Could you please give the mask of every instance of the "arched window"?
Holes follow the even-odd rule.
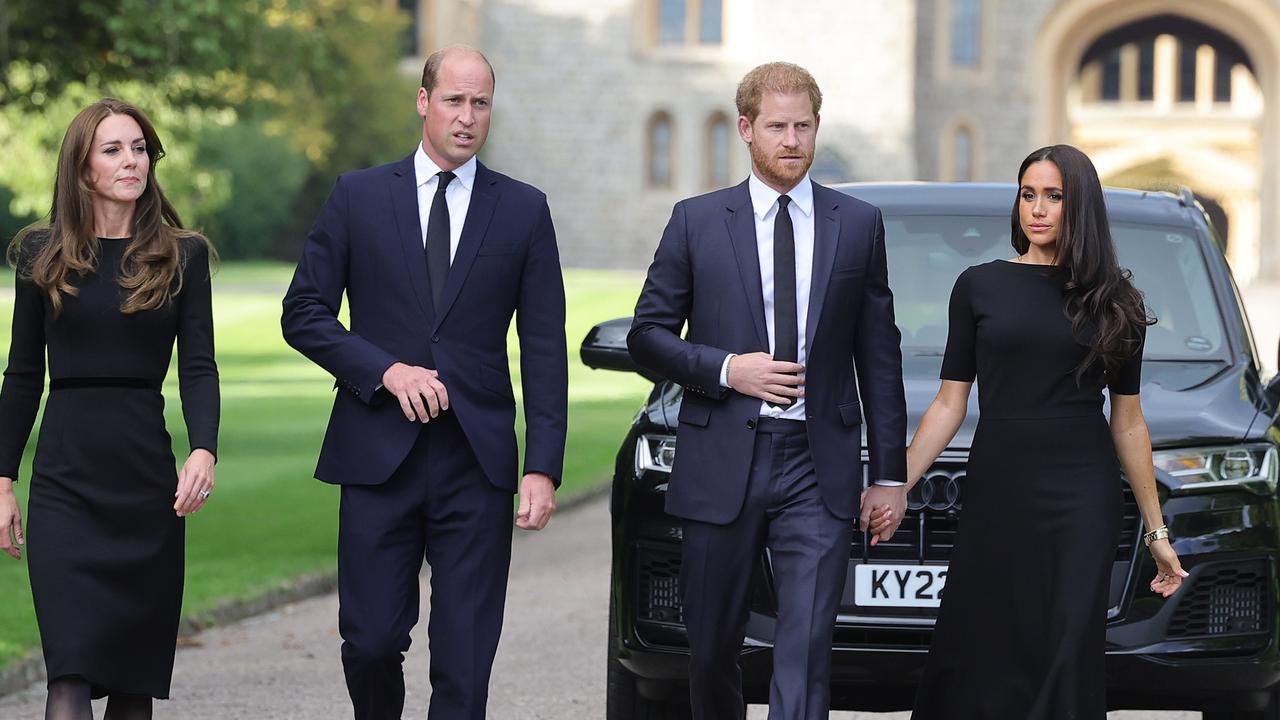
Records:
[[[709,189],[726,187],[730,182],[730,156],[732,140],[732,126],[727,114],[716,112],[709,118],[706,130],[706,147],[705,156],[706,162],[705,183]]]
[[[647,174],[649,186],[653,188],[670,188],[672,184],[673,129],[670,115],[664,111],[657,111],[650,118],[647,130]]]
[[[974,178],[973,170],[974,160],[973,134],[967,127],[961,126],[955,129],[952,138],[952,147],[953,169],[951,180],[958,182],[972,182]]]
[[[951,62],[958,66],[978,66],[980,57],[982,13],[983,0],[951,0],[950,34],[951,40]]]

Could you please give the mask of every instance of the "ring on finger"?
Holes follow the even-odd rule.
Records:
[[[208,500],[211,494],[211,490],[204,489],[200,490],[198,494],[202,500]]]

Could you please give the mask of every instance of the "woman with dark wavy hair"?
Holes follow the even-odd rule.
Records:
[[[210,285],[210,247],[202,235],[186,230],[159,186],[154,169],[165,153],[153,127],[141,110],[118,100],[102,99],[80,112],[69,126],[61,146],[48,225],[22,230],[9,247],[9,260],[17,272],[10,353],[0,397],[0,549],[19,559],[24,541],[48,679],[47,720],[92,720],[91,698],[108,697],[105,719],[116,720],[150,719],[153,698],[168,698],[183,586],[185,517],[200,510],[212,493],[219,412],[218,374],[214,359]],[[164,422],[162,388],[176,339],[181,400],[192,451],[178,473]],[[29,496],[27,535],[12,488],[43,392],[47,353],[50,392],[39,431]]]
[[[1186,576],[1169,541],[1156,491],[1150,441],[1139,398],[1142,351],[1148,319],[1141,294],[1117,263],[1100,181],[1090,159],[1074,147],[1058,145],[1035,151],[1021,164],[1011,222],[1015,258],[970,267],[957,278],[950,302],[949,329],[939,393],[925,413],[908,452],[908,477],[913,485],[951,441],[965,417],[971,385],[977,377],[981,415],[971,446],[963,521],[956,541],[928,662],[917,696],[913,720],[1104,720],[1106,712],[1104,647],[1109,588],[1122,520],[1121,470],[1134,491],[1158,574],[1148,583],[1151,595],[1169,597]],[[1110,422],[1103,413],[1104,388],[1111,399]]]

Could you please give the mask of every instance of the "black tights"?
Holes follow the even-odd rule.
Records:
[[[78,677],[57,678],[49,684],[45,716],[45,720],[93,720],[90,684],[85,680]],[[152,720],[152,698],[144,695],[110,694],[104,720]]]

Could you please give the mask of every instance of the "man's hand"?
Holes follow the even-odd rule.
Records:
[[[861,502],[860,530],[872,532],[871,545],[875,546],[878,542],[890,540],[904,518],[907,500],[907,486],[886,486],[874,485],[863,491]]]
[[[383,387],[396,397],[407,420],[426,423],[449,407],[448,393],[436,370],[397,362],[386,370],[382,378]]]
[[[6,553],[15,559],[21,559],[21,546],[25,544],[20,507],[12,488],[12,479],[7,477],[0,477],[0,550]]]
[[[729,387],[743,394],[761,399],[772,404],[786,407],[793,403],[792,399],[804,396],[804,366],[796,363],[776,361],[768,353],[758,352],[734,356],[729,361],[727,379]]]
[[[527,473],[522,479],[519,490],[520,501],[516,517],[516,526],[522,529],[537,531],[543,529],[548,523],[555,510],[555,487],[551,477],[541,473]]]

